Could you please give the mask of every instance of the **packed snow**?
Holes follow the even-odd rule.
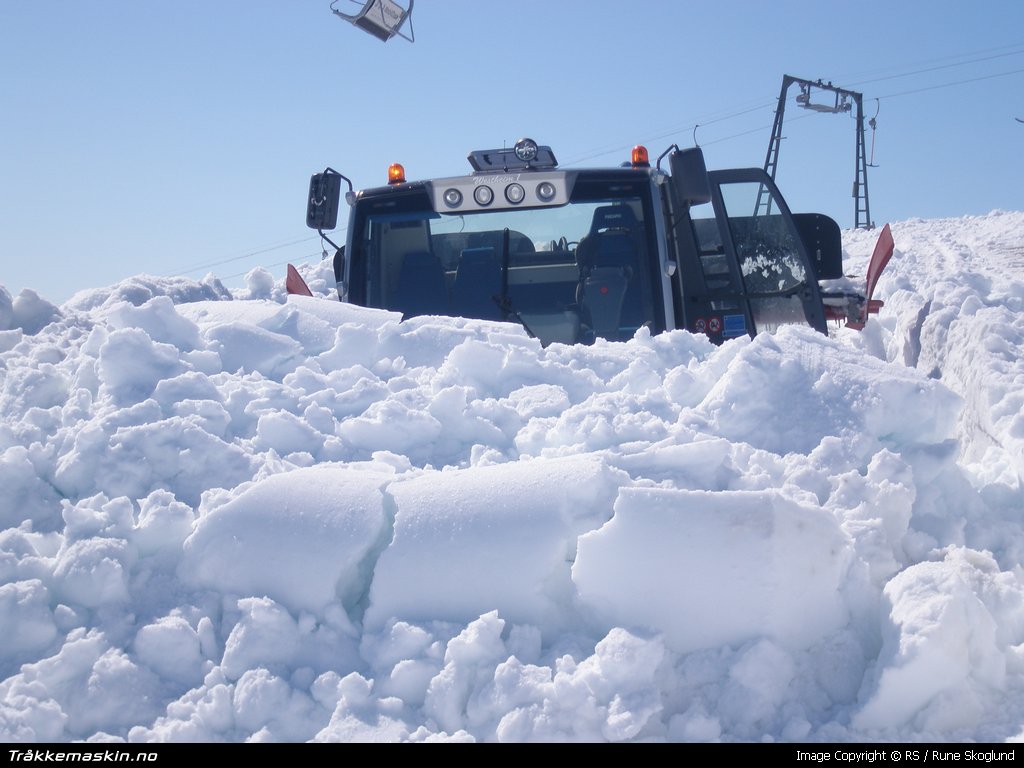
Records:
[[[0,741],[251,741],[346,740],[994,741],[1024,739],[1024,213],[998,211],[982,217],[893,223],[896,252],[876,294],[886,305],[861,333],[837,327],[827,337],[799,327],[715,346],[682,330],[591,346],[539,345],[515,325],[435,317],[412,318],[332,302],[329,264],[301,267],[317,298],[291,297],[266,269],[253,270],[246,289],[228,291],[217,281],[142,276],[53,305],[42,290],[0,296]],[[846,231],[846,270],[863,274],[877,232]]]

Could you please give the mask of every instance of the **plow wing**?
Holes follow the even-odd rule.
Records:
[[[894,242],[890,227],[887,223],[883,228],[876,243],[868,268],[863,291],[838,288],[823,288],[821,293],[827,319],[839,321],[846,320],[846,327],[858,330],[863,329],[870,314],[877,314],[883,305],[883,301],[873,299],[873,292],[882,273],[892,257],[894,250]]]

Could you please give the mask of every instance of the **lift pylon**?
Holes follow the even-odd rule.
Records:
[[[862,94],[835,86],[830,82],[813,81],[785,75],[779,97],[771,136],[765,160],[764,169],[774,181],[776,175],[787,95],[790,86],[796,83],[801,89],[795,100],[800,107],[830,114],[847,113],[855,108],[856,139],[855,179],[853,185],[853,195],[855,202],[855,228],[872,229],[869,206],[863,103]],[[771,203],[770,195],[759,193],[756,213],[768,213]],[[833,95],[831,103],[814,101],[814,91],[824,91]]]

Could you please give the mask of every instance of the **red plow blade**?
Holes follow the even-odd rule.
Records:
[[[868,267],[866,279],[866,298],[860,318],[856,321],[847,321],[847,327],[859,330],[863,328],[867,321],[869,314],[876,314],[883,305],[883,301],[872,299],[873,293],[880,276],[891,259],[894,249],[894,243],[889,224],[886,224],[882,230],[877,241]]]
[[[292,264],[287,265],[286,287],[287,293],[293,295],[313,296],[307,284]]]

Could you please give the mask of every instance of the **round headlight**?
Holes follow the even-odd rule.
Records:
[[[551,201],[555,196],[556,190],[553,184],[545,181],[539,184],[536,191],[539,198],[544,201]]]
[[[493,201],[494,195],[493,191],[490,187],[484,186],[479,186],[474,189],[473,197],[478,204],[482,206],[487,206]]]
[[[537,157],[538,151],[538,146],[536,142],[528,138],[524,138],[517,141],[514,147],[515,156],[522,162],[531,162]]]
[[[508,185],[505,189],[505,196],[508,201],[513,204],[518,204],[522,202],[525,197],[525,190],[519,183],[514,183]]]
[[[462,194],[458,189],[450,188],[444,192],[443,199],[447,206],[454,208],[460,205],[463,198]]]

